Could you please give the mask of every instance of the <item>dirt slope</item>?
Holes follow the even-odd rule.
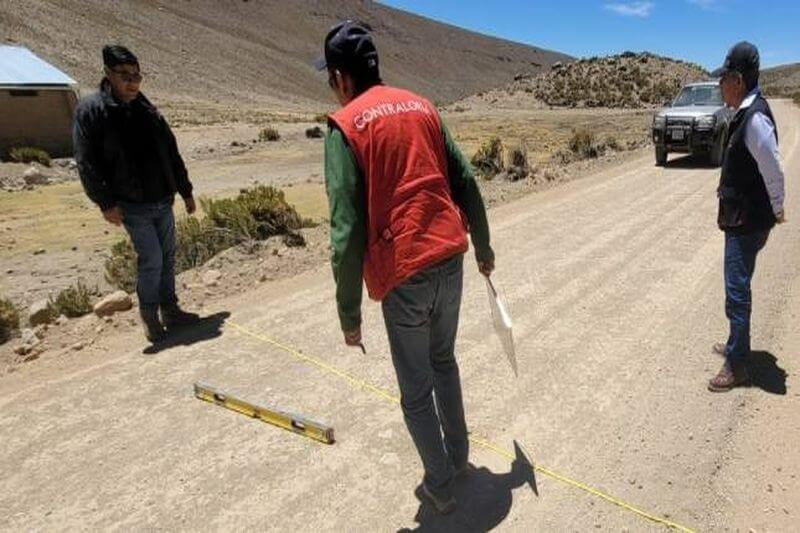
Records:
[[[512,438],[521,441],[537,463],[698,531],[796,531],[800,489],[796,444],[800,437],[796,319],[800,300],[800,236],[795,221],[776,229],[760,259],[755,288],[753,335],[755,387],[717,396],[705,391],[705,381],[721,362],[708,348],[726,334],[722,289],[722,237],[715,225],[716,171],[682,158],[657,169],[648,156],[592,177],[494,209],[490,215],[499,267],[495,277],[514,317],[521,374],[514,379],[488,326],[485,289],[472,262],[468,262],[458,351],[471,431],[511,450]],[[446,519],[436,517],[412,495],[421,471],[397,406],[350,387],[348,382],[301,362],[263,340],[243,335],[232,323],[272,337],[391,392],[397,390],[378,306],[366,305],[364,332],[368,355],[342,347],[337,329],[328,267],[287,281],[258,287],[246,296],[221,304],[217,311],[233,313],[220,337],[211,328],[154,355],[142,355],[139,337],[113,338],[76,359],[43,361],[0,383],[0,529],[91,529],[396,531],[404,527],[432,531],[590,531],[661,531],[659,526],[539,473],[537,497],[504,459],[475,446],[471,459],[482,469],[457,489],[461,510]],[[195,400],[190,387],[197,379],[334,424],[339,443],[326,447]],[[800,109],[775,102],[788,175],[800,173]],[[788,181],[787,212],[800,212],[794,181]]]
[[[800,63],[796,63],[767,69],[761,72],[760,83],[766,94],[770,96],[785,96],[800,95]]]
[[[385,79],[420,91],[433,100],[448,101],[509,82],[515,74],[534,72],[566,57],[562,54],[479,35],[368,1],[350,0],[265,0],[119,1],[90,0],[78,3],[66,0],[4,0],[0,5],[0,41],[11,40],[29,47],[77,78],[84,86],[94,86],[100,71],[99,51],[104,42],[117,41],[128,44],[140,55],[147,78],[147,89],[159,100],[197,106],[263,106],[277,110],[324,110],[331,104],[325,77],[315,72],[310,64],[320,53],[324,34],[334,22],[348,18],[363,20],[373,27],[384,64]]]

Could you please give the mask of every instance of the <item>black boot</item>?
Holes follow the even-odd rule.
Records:
[[[166,332],[159,319],[157,306],[142,306],[140,309],[140,313],[146,337],[151,343],[156,343],[165,339]]]
[[[199,315],[182,310],[177,303],[161,304],[161,315],[163,323],[167,330],[170,330],[179,327],[193,324],[199,321],[200,319]]]

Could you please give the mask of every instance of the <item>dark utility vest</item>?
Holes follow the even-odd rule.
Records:
[[[718,189],[719,201],[718,224],[721,230],[738,234],[745,234],[772,229],[776,222],[763,177],[760,172],[756,161],[746,146],[745,139],[747,125],[755,113],[763,113],[775,124],[774,117],[766,100],[759,94],[748,108],[738,111],[731,122],[729,140],[723,163],[720,184]],[[777,126],[775,132],[777,141]]]

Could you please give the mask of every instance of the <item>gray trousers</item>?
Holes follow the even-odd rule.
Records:
[[[458,255],[415,275],[393,290],[383,299],[382,308],[401,395],[401,405],[406,424],[423,463],[425,473],[423,481],[428,489],[440,497],[447,498],[451,494],[454,469],[466,465],[468,458],[468,441],[458,366],[454,354],[463,282],[463,255]]]

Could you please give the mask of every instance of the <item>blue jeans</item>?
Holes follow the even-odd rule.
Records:
[[[425,473],[423,481],[428,489],[439,497],[447,498],[452,494],[453,469],[466,465],[468,458],[468,442],[458,365],[455,359],[454,349],[461,301],[463,273],[463,255],[459,255],[415,275],[389,293],[381,303],[401,395],[401,405],[407,427],[423,463]]]
[[[151,307],[160,305],[177,303],[175,284],[175,224],[172,198],[156,203],[119,203],[123,214],[123,223],[130,237],[137,255],[137,283],[136,288],[140,307]]]
[[[730,323],[730,333],[726,348],[726,357],[730,363],[742,363],[750,353],[750,321],[752,305],[751,288],[751,282],[754,273],[757,255],[766,243],[769,235],[769,230],[754,233],[741,235],[730,233],[725,233],[725,260],[724,267],[726,298],[726,315]]]

